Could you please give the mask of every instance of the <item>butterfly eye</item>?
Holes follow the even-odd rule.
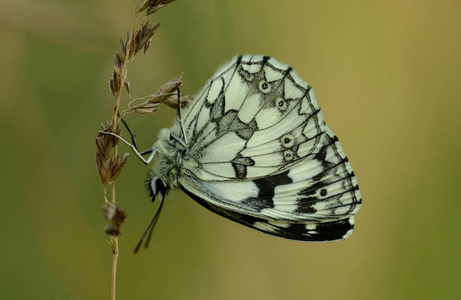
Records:
[[[288,135],[284,135],[281,139],[281,142],[283,146],[283,147],[288,148],[293,146],[295,142],[295,141],[292,135],[290,134],[286,134]]]
[[[271,86],[268,82],[264,81],[261,81],[259,84],[259,90],[263,93],[269,93],[271,90]]]
[[[163,180],[158,177],[154,176],[152,176],[147,179],[146,183],[149,194],[152,199],[152,202],[156,201],[155,200],[156,195],[160,193],[161,194],[163,199],[165,198],[167,188]]]
[[[285,150],[287,151],[283,152],[283,154],[285,161],[289,161],[293,160],[294,156],[294,152],[290,150]]]

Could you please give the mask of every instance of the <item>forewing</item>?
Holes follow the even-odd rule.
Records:
[[[278,173],[289,165],[313,153],[327,128],[323,121],[323,117],[312,89],[288,66],[277,61],[273,58],[262,56],[241,56],[233,59],[212,77],[184,113],[184,126],[192,155],[197,161],[198,167],[194,176],[207,181],[223,181],[237,179],[254,179]],[[174,129],[179,133],[179,127]]]

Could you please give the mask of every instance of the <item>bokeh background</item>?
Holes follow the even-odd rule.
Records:
[[[453,299],[459,296],[461,259],[460,208],[461,101],[460,96],[461,60],[461,1],[452,0],[359,1],[177,0],[154,15],[153,21],[162,23],[146,56],[138,55],[129,72],[133,97],[146,96],[170,79],[184,71],[183,94],[194,94],[222,63],[239,53],[266,54],[290,65],[313,86],[328,124],[339,137],[357,175],[363,196],[363,205],[356,217],[356,231],[347,241],[327,244],[298,243],[267,236],[212,214],[178,191],[166,203],[149,248],[135,255],[131,252],[154,213],[155,205],[151,204],[142,184],[148,170],[132,153],[117,183],[117,202],[128,214],[121,236],[117,288],[117,299]],[[12,1],[0,0],[0,176],[1,194],[0,299],[109,299],[112,255],[103,230],[105,223],[102,213],[103,191],[94,163],[95,138],[100,122],[111,116],[112,99],[108,83],[120,35],[124,37],[131,21],[135,1],[107,0],[34,0]],[[159,129],[172,123],[175,111],[167,107],[153,115],[129,117],[129,122],[142,149],[151,146]],[[130,100],[123,94],[123,105]],[[121,146],[121,151],[131,152],[127,147]]]

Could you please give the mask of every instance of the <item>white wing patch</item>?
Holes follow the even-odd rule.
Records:
[[[312,89],[297,73],[288,66],[270,57],[245,55],[233,58],[230,62],[218,70],[183,113],[183,124],[189,144],[178,181],[183,190],[203,206],[225,217],[271,235],[297,240],[321,242],[347,238],[352,232],[354,224],[354,214],[360,209],[361,197],[354,172],[336,137],[323,120],[323,116]],[[171,130],[177,137],[181,135],[177,121]]]

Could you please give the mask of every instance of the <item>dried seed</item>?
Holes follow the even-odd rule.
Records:
[[[150,6],[147,11],[147,15],[150,15],[156,12],[160,9],[164,7],[166,5],[162,4],[158,4],[160,5]]]
[[[126,45],[124,43],[122,38],[120,38],[120,58],[121,62],[125,62],[126,56]]]
[[[107,168],[106,160],[98,153],[96,153],[95,158],[97,165],[97,170],[103,185],[106,186],[108,182],[109,176],[108,177],[109,172]]]
[[[119,54],[120,53],[115,52],[114,59],[114,71],[119,75],[120,75],[122,62],[121,58]]]
[[[139,52],[142,48],[144,48],[153,35],[158,29],[160,25],[160,23],[156,24],[155,26],[151,26],[151,25],[148,21],[142,25],[141,28],[136,31],[134,39],[131,40],[129,50],[130,48],[130,53],[132,52],[135,54]]]
[[[110,182],[114,182],[120,173],[123,167],[127,160],[129,154],[127,153],[125,153],[122,157],[114,161],[114,162],[111,166],[111,172],[110,170],[111,175],[110,178]]]
[[[113,236],[116,236],[121,234],[120,228],[126,217],[126,215],[125,211],[119,209],[115,204],[110,202],[106,202],[105,206],[103,208],[103,212],[106,219],[109,223],[104,229],[106,233],[107,233]]]
[[[124,85],[127,91],[131,98],[130,87],[130,83],[127,78],[126,80],[125,78]]]

